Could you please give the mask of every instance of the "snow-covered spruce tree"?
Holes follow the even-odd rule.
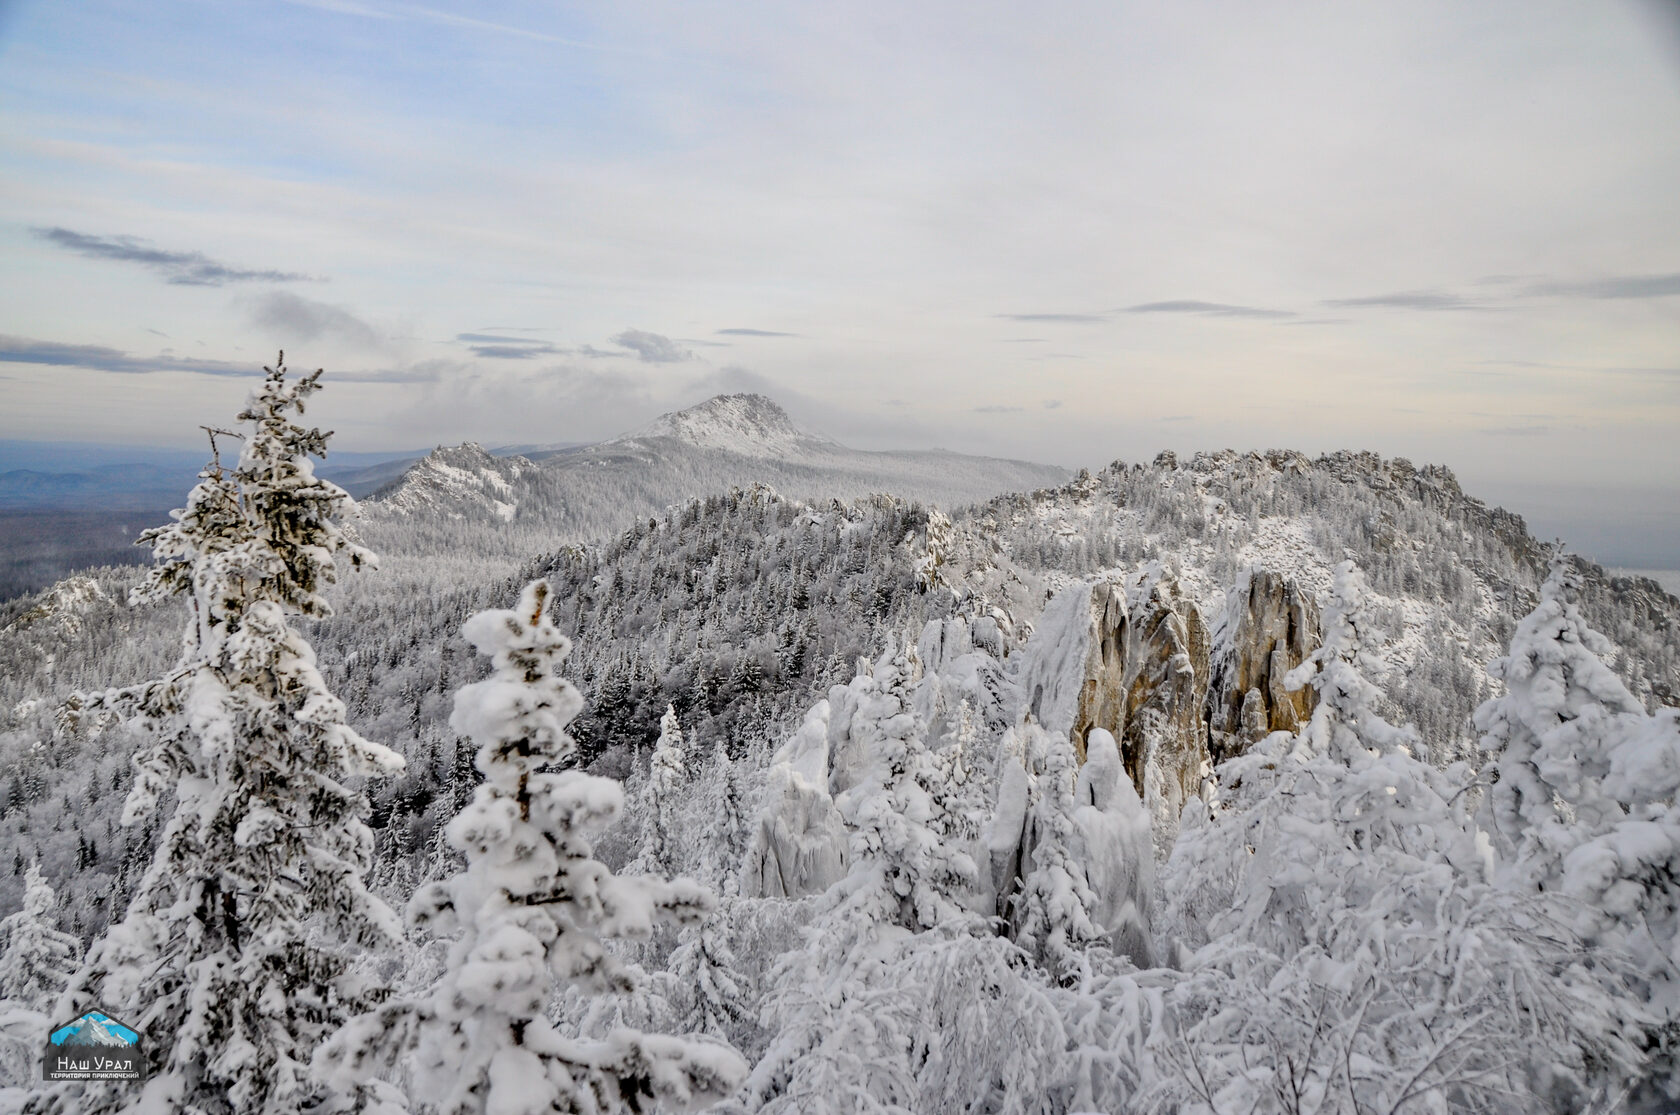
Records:
[[[971,856],[940,839],[949,822],[941,813],[943,802],[942,772],[925,739],[925,729],[911,701],[911,668],[908,654],[901,650],[890,660],[870,666],[873,673],[852,723],[852,731],[868,758],[860,783],[841,794],[836,802],[847,829],[852,868],[838,888],[848,910],[845,918],[861,928],[892,924],[915,932],[968,916],[960,900],[977,874]]]
[[[1371,753],[1417,748],[1418,736],[1411,728],[1392,725],[1377,712],[1382,693],[1366,677],[1367,672],[1380,668],[1380,641],[1365,577],[1350,559],[1335,566],[1332,586],[1323,606],[1323,644],[1285,677],[1285,686],[1292,690],[1310,685],[1317,697],[1313,715],[1298,735],[1299,744],[1315,754],[1325,754],[1349,764]]]
[[[1579,586],[1579,578],[1561,556],[1554,558],[1536,608],[1518,624],[1507,655],[1489,664],[1489,674],[1505,684],[1506,693],[1483,704],[1475,713],[1484,751],[1491,753],[1498,778],[1488,798],[1495,829],[1509,858],[1508,880],[1531,890],[1555,889],[1564,874],[1564,859],[1577,847],[1621,823],[1628,810],[1606,784],[1619,743],[1647,725],[1645,710],[1601,659],[1615,649],[1588,625],[1568,595]],[[1672,776],[1660,779],[1672,795]]]
[[[279,361],[240,414],[244,443],[234,469],[213,461],[172,523],[145,533],[158,561],[138,600],[186,596],[189,610],[180,663],[162,679],[84,698],[87,709],[116,711],[144,728],[153,741],[139,755],[123,822],[134,823],[173,790],[176,809],[124,919],[96,943],[58,1008],[63,1017],[101,1006],[146,1035],[147,1079],[143,1102],[159,1110],[200,1113],[294,1112],[323,1099],[307,1072],[314,1046],[344,1018],[378,999],[350,970],[354,948],[388,949],[400,936],[400,924],[362,881],[373,856],[365,796],[341,780],[401,771],[402,757],[359,736],[345,721],[345,707],[326,687],[309,644],[289,623],[294,614],[316,619],[332,614],[323,594],[340,564],[369,565],[373,556],[351,542],[334,522],[353,507],[345,491],[314,476],[309,456],[323,456],[328,435],[295,421],[319,385],[319,371],[289,383]],[[35,1097],[34,1108],[93,1115],[134,1105],[132,1084],[63,1085]]]
[[[743,856],[751,839],[752,827],[748,804],[741,788],[742,774],[728,755],[724,742],[720,740],[716,748],[712,768],[712,783],[716,791],[715,811],[707,828],[702,849],[702,874],[726,894],[737,893]]]
[[[466,870],[417,892],[409,907],[412,921],[442,934],[458,934],[441,980],[422,997],[389,1004],[348,1024],[325,1044],[315,1059],[318,1074],[345,1087],[407,1063],[416,1097],[443,1115],[523,1115],[690,1110],[723,1098],[746,1072],[734,1050],[713,1041],[619,1030],[598,1041],[560,1034],[544,1013],[553,993],[570,984],[605,992],[628,989],[624,971],[604,947],[605,938],[646,937],[658,921],[696,921],[714,905],[697,883],[613,874],[591,856],[590,835],[610,825],[624,805],[619,784],[572,769],[553,770],[575,758],[575,745],[565,728],[583,706],[577,690],[557,672],[571,645],[546,616],[549,586],[540,580],[526,586],[516,609],[482,611],[467,621],[462,633],[495,664],[493,675],[458,691],[451,726],[479,743],[476,765],[485,778],[472,801],[448,826],[447,839],[469,860]]]
[[[850,871],[821,898],[822,909],[803,949],[784,954],[771,971],[764,1018],[774,1036],[743,1090],[747,1110],[771,1113],[912,1110],[915,1077],[908,1063],[923,1005],[896,977],[898,965],[938,928],[961,937],[979,923],[962,904],[976,877],[972,858],[942,841],[941,797],[929,790],[941,774],[913,705],[910,657],[902,649],[876,663],[860,661],[849,731],[862,760],[858,780],[835,801],[845,825],[850,851]]]
[[[1615,649],[1587,625],[1569,595],[1579,589],[1579,576],[1560,554],[1553,562],[1535,610],[1518,624],[1508,654],[1490,665],[1490,673],[1505,683],[1507,693],[1480,706],[1475,716],[1498,777],[1488,799],[1508,859],[1502,877],[1518,890],[1563,895],[1573,903],[1577,928],[1591,941],[1631,955],[1660,1028],[1650,1036],[1665,1075],[1674,1067],[1680,1042],[1680,807],[1680,710],[1666,709],[1652,717],[1601,658]]]
[[[57,903],[54,890],[41,874],[38,864],[32,863],[27,869],[22,909],[0,921],[0,998],[11,1006],[45,1014],[50,1012],[77,969],[82,947],[80,940],[56,928],[54,913]]]
[[[683,746],[683,736],[674,707],[669,704],[660,722],[660,734],[651,756],[649,774],[641,799],[637,802],[644,827],[642,846],[636,859],[626,872],[634,874],[664,875],[674,870],[680,856],[675,811],[687,777]]]
[[[1035,776],[1030,782],[1033,791],[1024,829],[1020,889],[1014,896],[1011,911],[1012,932],[1016,942],[1058,980],[1071,984],[1090,972],[1084,951],[1106,938],[1103,928],[1093,919],[1098,900],[1074,851],[1078,835],[1073,816],[1078,763],[1071,743],[1065,736],[1048,732],[1030,720],[1016,729],[1024,738],[1026,757]]]
[[[743,971],[730,945],[727,913],[731,900],[725,899],[725,907],[698,924],[684,929],[669,962],[670,981],[677,996],[681,1023],[685,1030],[710,1034],[729,1040],[741,1029],[752,1024],[753,990],[747,973]]]
[[[1167,996],[1170,1039],[1156,1049],[1165,1069],[1140,1109],[1165,1111],[1432,1110],[1499,1112],[1596,1109],[1640,1060],[1624,1024],[1627,1008],[1587,973],[1580,939],[1546,902],[1495,887],[1489,850],[1469,811],[1470,771],[1461,763],[1443,772],[1412,756],[1407,732],[1383,721],[1373,709],[1373,689],[1359,671],[1355,628],[1331,622],[1317,677],[1326,679],[1314,719],[1297,737],[1277,732],[1219,769],[1222,801],[1210,819],[1189,811],[1166,873],[1170,930],[1179,938],[1182,978]],[[1354,578],[1339,573],[1335,603],[1358,615]]]
[[[55,1022],[50,1012],[76,969],[82,949],[80,940],[55,928],[56,895],[33,862],[27,869],[22,909],[0,921],[0,1088],[28,1085],[37,1076],[41,1039]]]

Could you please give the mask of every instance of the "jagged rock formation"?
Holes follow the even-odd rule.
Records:
[[[453,447],[439,447],[411,467],[400,480],[393,482],[375,496],[376,506],[384,512],[435,519],[458,519],[486,514],[505,522],[513,521],[518,509],[514,486],[521,476],[537,466],[523,457],[497,458],[472,442]]]
[[[1268,569],[1253,570],[1228,594],[1224,613],[1216,633],[1209,699],[1209,750],[1215,764],[1235,756],[1272,731],[1294,731],[1311,716],[1314,700],[1312,689],[1304,688],[1290,692],[1282,679],[1320,644],[1320,619],[1317,601],[1302,586]]]
[[[1120,744],[1122,766],[1149,812],[1158,846],[1170,847],[1183,806],[1198,790],[1210,764],[1204,713],[1209,686],[1209,632],[1197,605],[1181,593],[1177,580],[1156,562],[1130,579],[1078,585],[1063,592],[1048,607],[1031,643],[1024,681],[1025,710],[1048,730],[1069,733],[1082,763],[1087,734],[1096,727],[1110,732]]]

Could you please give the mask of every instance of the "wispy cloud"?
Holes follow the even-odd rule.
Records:
[[[1508,436],[1525,437],[1546,435],[1552,432],[1552,427],[1544,424],[1534,424],[1530,425],[1517,425],[1497,427],[1479,427],[1477,432],[1493,436]]]
[[[1125,312],[1134,314],[1163,313],[1261,319],[1283,319],[1295,317],[1294,312],[1193,300],[1169,300],[1148,303],[1126,307]]]
[[[1086,324],[1102,323],[1108,320],[1107,316],[1102,314],[1074,313],[1000,313],[992,315],[996,318],[1025,323]]]
[[[1533,284],[1524,290],[1524,295],[1540,297],[1567,297],[1593,299],[1647,299],[1680,295],[1680,272],[1663,274],[1618,276],[1585,281],[1550,281]]]
[[[1491,309],[1484,304],[1468,300],[1458,295],[1439,291],[1416,290],[1350,298],[1324,300],[1323,305],[1344,308],[1389,308],[1428,311],[1477,311]]]
[[[659,334],[633,329],[628,329],[611,338],[612,343],[632,351],[644,363],[674,363],[694,358],[693,354],[679,346],[669,338]]]
[[[438,10],[410,3],[390,2],[379,4],[360,3],[353,0],[287,0],[295,5],[340,14],[385,20],[408,19],[587,50],[620,53],[625,52],[599,44],[531,29]]]
[[[288,342],[307,341],[328,337],[366,348],[374,347],[380,342],[380,335],[371,325],[342,307],[303,298],[287,291],[274,291],[256,297],[247,305],[253,323],[286,338]]]
[[[458,334],[454,340],[469,345],[469,351],[476,356],[488,359],[525,360],[540,356],[561,354],[566,351],[547,341],[505,336],[497,333],[472,332]]]
[[[997,414],[1020,413],[1024,411],[1024,407],[1003,405],[989,405],[972,408],[975,413],[988,414]]]
[[[1062,400],[1058,399],[1047,399],[1042,401],[1042,407],[1048,410],[1059,409],[1063,404]]]
[[[233,282],[277,282],[318,281],[311,275],[275,270],[238,268],[212,260],[198,252],[169,251],[150,246],[147,241],[131,236],[101,236],[82,233],[60,227],[37,228],[31,230],[35,235],[71,252],[91,258],[140,264],[155,271],[171,284],[184,285],[218,286]]]
[[[258,376],[264,373],[257,362],[224,362],[162,355],[154,357],[136,357],[120,350],[94,345],[79,345],[56,343],[9,335],[0,335],[0,362],[83,368],[127,374],[180,371],[219,376]]]
[[[749,328],[726,328],[716,330],[717,335],[738,336],[768,338],[796,338],[801,336],[800,334]]]
[[[137,356],[105,346],[65,344],[0,334],[0,362],[77,368],[123,374],[186,373],[224,377],[256,377],[264,374],[260,361],[225,361],[180,357],[167,353],[151,356]],[[447,361],[429,361],[401,368],[328,372],[328,379],[341,382],[416,382],[440,379],[460,365]]]

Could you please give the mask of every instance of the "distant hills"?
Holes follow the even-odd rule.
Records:
[[[1063,483],[1070,473],[1055,466],[936,450],[871,452],[852,449],[824,436],[800,430],[778,404],[761,394],[720,395],[687,409],[664,414],[645,427],[605,442],[551,452],[539,460],[521,456],[501,458],[473,444],[439,449],[407,469],[399,480],[375,493],[366,510],[372,518],[443,516],[539,526],[568,541],[605,537],[687,498],[764,484],[793,499],[853,498],[883,492],[948,508],[979,502],[1006,491],[1030,490]]]

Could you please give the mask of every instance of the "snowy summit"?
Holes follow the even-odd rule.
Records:
[[[760,394],[719,395],[684,410],[667,413],[621,440],[671,438],[700,448],[726,451],[749,457],[789,457],[815,445],[836,449],[838,445],[828,439],[799,430],[784,410],[770,398]]]

